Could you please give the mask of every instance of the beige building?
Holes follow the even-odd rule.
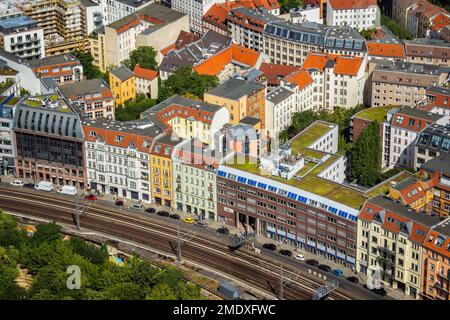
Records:
[[[106,54],[107,66],[119,66],[123,61],[129,57],[129,54],[139,46],[151,46],[158,52],[163,49],[174,43],[179,35],[180,31],[189,31],[189,20],[187,16],[159,4],[149,4],[146,7],[110,24],[105,27],[106,49]]]
[[[417,64],[405,62],[379,61],[373,70],[371,82],[371,107],[392,105],[401,106],[410,106],[414,105],[423,98],[427,87],[440,84],[447,80],[449,73],[447,69],[442,67],[433,65]]]
[[[406,61],[415,63],[435,65],[441,65],[450,66],[450,43],[437,39],[417,38],[413,40],[405,40],[404,43],[405,43]]]
[[[86,50],[88,45],[87,25],[86,16],[86,6],[79,0],[30,0],[23,3],[22,9],[25,15],[36,21],[39,27],[44,28],[45,50],[45,55],[49,56],[72,52],[75,50]]]
[[[400,289],[411,298],[418,299],[421,286],[421,263],[422,249],[421,245],[429,229],[438,222],[435,217],[423,214],[417,214],[401,204],[384,196],[377,197],[367,200],[362,208],[358,217],[357,238],[357,271],[374,278],[379,277],[381,284]]]

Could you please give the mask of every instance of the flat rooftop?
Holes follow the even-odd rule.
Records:
[[[209,94],[229,99],[234,100],[238,99],[246,95],[249,95],[257,91],[263,90],[266,86],[245,80],[237,79],[230,79],[223,83],[207,92]]]
[[[358,112],[353,116],[355,117],[371,121],[379,122],[383,122],[387,120],[387,115],[389,110],[390,110],[397,107],[394,106],[385,106],[381,107],[371,107]]]
[[[55,94],[48,94],[50,95],[45,95],[28,97],[22,101],[22,105],[29,107],[42,108],[56,111],[60,112],[73,113],[73,111],[67,104],[59,95]]]
[[[310,157],[322,160],[327,155],[331,156],[321,163],[305,160],[305,166],[296,173],[296,177],[287,180],[281,177],[264,174],[260,169],[257,163],[256,159],[248,159],[243,163],[232,162],[224,164],[227,166],[276,181],[329,199],[356,209],[360,208],[366,199],[362,193],[338,183],[318,177],[319,174],[337,160],[339,159],[339,155],[332,155],[320,151],[309,149],[308,147],[333,128],[328,123],[320,122],[316,122],[291,140],[291,144],[292,154],[302,154],[306,157]]]
[[[382,182],[366,191],[365,194],[368,198],[371,198],[376,196],[381,195],[387,194],[390,188],[409,178],[413,176],[413,174],[407,171],[403,171],[398,174]]]

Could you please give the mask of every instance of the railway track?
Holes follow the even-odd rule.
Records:
[[[309,299],[317,288],[325,282],[306,273],[300,273],[290,265],[274,261],[263,255],[259,255],[247,250],[229,251],[227,239],[206,233],[199,234],[204,230],[199,230],[193,239],[187,241],[183,247],[183,257],[217,271],[224,273],[256,287],[272,296],[276,296],[279,285],[279,274],[280,264],[282,264],[284,277],[287,284],[284,290],[284,298],[302,300]],[[146,245],[161,251],[173,254],[176,246],[177,231],[174,223],[153,218],[99,204],[93,204],[81,219],[81,227],[103,233],[122,239]],[[0,186],[0,207],[6,210],[36,216],[63,223],[73,224],[72,215],[76,203],[70,198],[20,189],[7,188]],[[332,300],[346,300],[361,299],[361,297],[342,289],[337,289],[326,298]],[[182,226],[181,231],[191,231]]]

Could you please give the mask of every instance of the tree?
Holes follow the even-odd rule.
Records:
[[[55,222],[50,222],[52,223],[42,223],[37,226],[37,230],[33,236],[33,242],[39,243],[48,242],[52,242],[58,240],[62,238],[61,227],[61,226],[56,224]]]
[[[397,22],[382,14],[381,17],[381,25],[385,26],[386,27],[396,36],[401,39],[413,40],[413,37],[410,32],[406,30],[400,25]]]
[[[219,82],[218,77],[207,75],[201,75],[191,69],[193,68],[189,66],[184,66],[179,69],[168,77],[168,79],[163,82],[161,88],[158,101],[163,101],[175,94],[182,95],[189,95],[193,98],[203,99],[203,96],[205,92],[217,86]]]
[[[89,80],[92,79],[96,79],[101,78],[107,82],[108,84],[109,80],[109,74],[110,73],[106,72],[105,73],[101,72],[99,68],[93,64],[94,60],[91,54],[87,52],[77,50],[71,53],[80,61],[80,62],[83,67],[83,74],[85,78]]]
[[[109,256],[107,250],[105,246],[98,248],[94,244],[86,242],[85,240],[81,238],[73,235],[70,239],[70,245],[74,252],[80,255],[89,261],[94,264],[102,264],[107,260]]]
[[[152,288],[150,292],[146,297],[147,300],[177,300],[177,296],[173,289],[167,284],[163,283],[160,283]]]
[[[135,70],[134,69],[137,63],[140,67],[153,70],[156,70],[158,65],[156,61],[157,52],[155,51],[153,47],[147,46],[140,46],[131,52],[128,59],[124,60],[123,64],[131,70]]]
[[[280,0],[279,2],[281,9],[282,12],[285,13],[289,13],[290,9],[300,7],[302,7],[304,2],[303,0]]]
[[[152,107],[156,104],[156,100],[151,99],[146,97],[142,95],[138,95],[135,100],[129,100],[125,101],[124,106],[115,108],[115,116],[116,120],[121,121],[131,121],[139,119],[141,113],[147,110]]]
[[[380,180],[381,174],[381,145],[379,133],[379,124],[376,122],[372,122],[368,127],[363,130],[357,141],[352,149],[351,168],[350,174],[353,179],[357,179],[358,183],[365,186],[373,186]]]

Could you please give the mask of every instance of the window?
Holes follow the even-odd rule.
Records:
[[[124,137],[120,135],[116,135],[115,140],[117,142],[123,142]]]

